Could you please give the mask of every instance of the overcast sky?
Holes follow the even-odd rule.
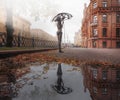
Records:
[[[17,13],[22,15],[25,18],[30,21],[32,25],[31,24],[31,28],[38,28],[42,29],[50,34],[53,34],[51,35],[56,36],[56,34],[57,28],[55,23],[50,21],[52,20],[52,18],[57,14],[62,12],[66,12],[72,14],[73,16],[73,18],[69,20],[65,21],[65,26],[63,30],[63,34],[65,31],[65,38],[67,42],[67,37],[70,42],[73,42],[74,40],[74,36],[75,32],[76,32],[80,29],[81,25],[82,18],[83,14],[84,4],[87,3],[88,5],[90,0],[23,0],[25,1],[21,0],[14,0],[12,1],[19,3],[16,5],[15,3],[16,7],[20,8],[18,11],[15,7]],[[29,16],[29,11],[25,13],[26,5],[24,5],[29,3],[32,7],[32,9],[30,11],[32,11],[34,16],[35,15],[39,12],[39,20],[38,18],[35,22],[34,18],[31,18],[30,14]],[[63,42],[64,40],[64,34],[63,36]],[[21,13],[22,10],[24,14]],[[27,8],[30,8],[28,5]],[[10,1],[12,0],[7,0]]]

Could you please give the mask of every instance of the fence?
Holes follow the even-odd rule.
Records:
[[[12,40],[13,47],[34,47],[47,48],[45,47],[50,48],[57,48],[58,46],[58,42],[56,41],[45,40],[37,39],[33,37],[34,38],[28,38],[20,36],[13,35],[13,42]],[[5,33],[0,33],[0,47],[6,47],[6,42],[7,34]]]

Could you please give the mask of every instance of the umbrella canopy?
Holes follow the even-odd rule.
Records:
[[[67,20],[73,17],[70,13],[60,13],[56,15],[52,20],[52,21],[56,22],[59,18],[62,19]]]

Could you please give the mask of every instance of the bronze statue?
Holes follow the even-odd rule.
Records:
[[[62,53],[61,47],[62,37],[62,30],[64,22],[64,20],[70,19],[72,16],[71,14],[67,13],[60,13],[58,14],[54,17],[52,21],[58,22],[57,23],[57,27],[58,31],[57,32],[58,42],[59,52]]]

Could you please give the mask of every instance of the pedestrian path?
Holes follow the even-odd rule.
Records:
[[[19,49],[13,48],[14,49],[9,49],[5,50],[7,49],[3,50],[5,49],[0,50],[0,59],[9,57],[19,55],[17,54],[29,53],[40,52],[52,50],[56,50],[58,48],[33,48],[25,49],[27,48],[23,49]]]
[[[64,52],[65,53],[60,53],[57,51],[48,52],[49,55],[54,55],[58,57],[60,57],[73,58],[83,61],[96,61],[105,62],[109,62],[115,64],[120,64],[120,49],[98,49],[90,48],[92,49],[88,48],[67,48],[63,50]]]

